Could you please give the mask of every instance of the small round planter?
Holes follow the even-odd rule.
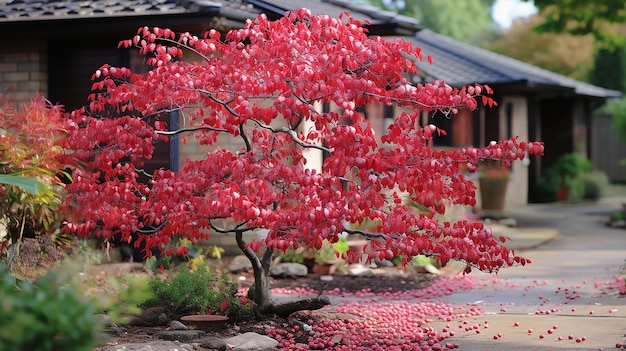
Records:
[[[228,321],[228,317],[224,316],[216,315],[188,315],[180,318],[181,322],[187,326],[190,327],[207,332],[218,331],[224,329]]]

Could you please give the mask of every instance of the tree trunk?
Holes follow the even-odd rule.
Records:
[[[330,299],[325,296],[318,296],[314,298],[309,298],[278,303],[273,302],[271,296],[269,274],[270,265],[273,255],[272,249],[266,249],[261,260],[251,248],[247,247],[243,241],[243,232],[239,231],[235,233],[238,245],[251,262],[253,269],[255,282],[248,291],[248,297],[255,302],[259,312],[263,314],[273,314],[285,317],[295,312],[303,310],[316,310],[330,304]]]

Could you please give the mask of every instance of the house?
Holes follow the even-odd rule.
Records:
[[[0,89],[6,98],[17,103],[26,102],[34,93],[41,93],[55,103],[63,103],[68,111],[84,105],[91,86],[90,76],[102,63],[139,69],[138,59],[132,51],[116,49],[118,41],[133,35],[139,26],[169,27],[177,31],[203,32],[211,27],[222,31],[242,27],[245,20],[264,12],[270,19],[280,18],[287,11],[306,6],[313,12],[338,16],[346,10],[357,19],[369,21],[368,29],[372,35],[401,36],[421,47],[423,52],[433,57],[433,65],[416,62],[421,74],[413,78],[417,81],[444,80],[452,86],[475,83],[488,84],[496,91],[495,99],[499,104],[498,108],[478,110],[471,114],[466,111],[452,119],[425,117],[425,123],[436,123],[448,131],[448,136],[437,140],[439,146],[455,147],[469,145],[484,145],[490,141],[517,135],[524,140],[543,140],[546,144],[546,156],[532,160],[528,168],[520,163],[513,166],[513,176],[507,200],[508,205],[526,205],[529,192],[542,169],[550,165],[560,154],[575,151],[591,155],[590,125],[592,109],[608,98],[617,97],[619,93],[579,82],[512,59],[470,46],[421,28],[416,20],[372,7],[354,4],[347,0],[120,0],[94,1],[70,0],[62,1],[44,0],[38,1],[4,0],[0,4]],[[188,145],[183,148],[174,142],[159,144],[156,158],[145,168],[178,167],[180,159],[197,157],[205,153]],[[379,106],[370,106],[365,111],[375,127],[383,132],[385,125],[398,113]]]
[[[447,139],[442,141],[445,146],[486,145],[491,141],[517,136],[522,140],[539,140],[545,143],[546,152],[544,156],[532,158],[527,166],[520,162],[513,164],[511,182],[508,188],[506,202],[507,206],[523,205],[527,203],[535,183],[544,169],[552,165],[561,154],[576,152],[592,159],[595,144],[592,139],[593,111],[608,99],[620,97],[621,93],[574,80],[520,61],[463,43],[425,29],[416,33],[410,40],[433,58],[433,64],[417,62],[420,76],[416,78],[424,81],[443,80],[452,87],[476,83],[489,85],[495,92],[494,98],[498,103],[498,107],[476,110],[471,117],[465,116],[450,119],[434,118],[432,122],[441,126],[448,131]]]
[[[77,0],[57,1],[52,0],[34,1],[9,0],[0,2],[0,76],[0,91],[6,99],[16,104],[27,102],[33,94],[40,93],[54,103],[62,103],[68,111],[86,104],[92,83],[90,79],[95,70],[105,63],[115,66],[129,67],[135,71],[141,70],[141,60],[135,51],[117,49],[118,41],[134,36],[138,27],[155,26],[200,34],[213,27],[225,33],[231,29],[243,27],[245,21],[265,12],[269,19],[278,19],[288,11],[307,6],[314,14],[322,13],[337,16],[348,10],[356,19],[369,21],[368,30],[375,35],[411,35],[420,28],[416,20],[372,7],[354,5],[346,0],[278,0],[270,1],[248,0],[122,0],[88,1]],[[177,143],[162,143],[157,146],[155,156],[145,168],[148,172],[161,167],[176,168],[181,162],[178,158],[201,157],[205,152],[189,148],[179,151]]]

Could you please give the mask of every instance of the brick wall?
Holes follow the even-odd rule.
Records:
[[[41,41],[28,39],[26,40],[3,42],[0,43],[0,93],[5,99],[18,106],[29,101],[31,97],[39,93],[47,97],[48,91],[47,49],[45,42]]]

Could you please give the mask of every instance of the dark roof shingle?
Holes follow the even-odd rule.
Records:
[[[422,30],[410,39],[416,46],[421,48],[423,54],[432,56],[434,64],[430,65],[426,62],[418,62],[417,66],[421,74],[431,79],[443,80],[451,86],[458,86],[476,83],[487,84],[498,84],[521,83],[536,86],[550,86],[571,89],[577,94],[591,97],[608,98],[622,96],[619,91],[610,90],[575,80],[564,76],[523,62],[515,59],[457,41],[451,38],[437,34],[429,30]]]
[[[342,12],[349,11],[356,19],[370,21],[373,26],[391,26],[394,35],[411,35],[420,28],[417,20],[404,16],[367,6],[354,4],[347,0],[98,0],[94,1],[80,0],[0,0],[0,23],[5,23],[29,21],[59,21],[71,19],[92,18],[127,17],[135,17],[161,15],[182,15],[207,14],[240,20],[255,17],[262,11],[271,17],[282,16],[288,11],[303,7],[310,9],[315,14],[327,14],[333,16],[339,16]]]

